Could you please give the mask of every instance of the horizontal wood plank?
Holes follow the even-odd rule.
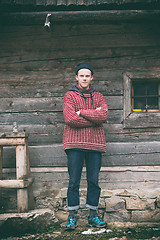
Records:
[[[159,172],[135,172],[129,171],[124,174],[124,172],[105,172],[101,171],[100,173],[99,180],[100,187],[103,189],[112,190],[122,189],[122,193],[124,191],[124,187],[132,192],[132,188],[135,192],[136,189],[139,190],[141,185],[141,191],[152,189],[156,189],[160,182],[160,180],[159,176],[160,176]],[[56,188],[58,189],[63,188],[67,188],[68,186],[68,182],[69,176],[67,170],[66,172],[62,171],[64,172],[57,172],[43,173],[45,172],[37,173],[32,173],[34,177],[38,181],[35,181],[33,185],[33,189],[36,193],[44,188],[43,185],[45,181],[45,186],[47,186],[51,191]],[[81,188],[87,187],[86,178],[86,172],[82,172],[81,184]],[[57,179],[61,179],[61,181],[57,181]]]
[[[104,126],[106,138],[107,143],[116,142],[144,142],[159,141],[160,137],[160,129],[158,128],[152,128],[144,129],[142,128],[138,129],[134,128],[130,129],[124,129],[122,124],[111,124],[105,123]],[[54,124],[44,125],[38,124],[40,125],[18,125],[18,127],[19,133],[25,131],[28,135],[28,141],[29,145],[45,145],[49,144],[62,143],[63,131],[64,127],[64,123],[56,123]],[[13,125],[0,125],[0,136],[4,136],[2,135],[10,133],[12,132]]]
[[[46,98],[5,98],[1,99],[0,112],[1,113],[14,112],[18,112],[22,113],[27,112],[38,112],[36,111],[43,112],[47,112],[62,111],[63,109],[63,97],[50,97]],[[114,109],[112,110],[118,109],[118,110],[123,108],[123,97],[121,96],[107,96],[106,99],[108,106],[109,109]]]
[[[8,180],[0,180],[0,188],[10,188],[21,189],[26,188],[32,184],[33,183],[33,179],[31,178],[30,177],[27,181],[27,179],[23,180],[14,180],[16,179]]]
[[[160,117],[160,113],[159,112],[155,113],[157,112],[153,113],[143,113],[145,114],[141,113],[136,114],[134,113],[130,114],[124,121],[124,127],[127,128],[149,128],[147,127],[159,128],[160,126],[160,120],[159,122]]]
[[[160,171],[159,166],[147,166],[143,167],[131,166],[126,166],[116,167],[110,166],[112,167],[102,167],[100,172],[99,181],[100,185],[102,189],[113,190],[122,189],[123,193],[125,185],[125,189],[129,189],[129,193],[130,192],[137,190],[141,192],[149,190],[157,189],[157,186],[159,186],[160,180]],[[48,191],[52,191],[56,189],[67,188],[69,179],[67,167],[60,168],[50,167],[40,167],[36,168],[31,168],[31,174],[35,179],[33,186],[34,193],[36,196],[41,192],[46,191],[46,186]],[[13,178],[13,173],[14,169],[3,169],[3,176]],[[86,172],[84,167],[82,174],[81,188],[86,188]]]
[[[117,10],[117,4],[125,6],[126,2],[125,1],[121,2],[106,0],[100,0],[96,3],[95,0],[90,0],[86,1],[82,0],[74,1],[76,0],[59,0],[56,2],[53,0],[51,5],[58,5],[56,6],[65,5],[76,5],[80,6],[97,5],[103,5],[107,4],[109,6],[111,5],[112,10],[98,10],[94,9],[94,11],[81,11],[85,9],[81,9],[80,11],[50,11],[51,16],[50,17],[51,21],[56,22],[82,22],[103,21],[121,21],[138,20],[144,19],[152,21],[151,20],[155,21],[159,15],[159,10],[145,11],[147,10],[131,10],[130,6],[129,9],[127,7],[129,3],[133,3],[133,1],[127,1],[127,5],[124,10]],[[28,13],[20,11],[20,14],[19,12],[8,14],[3,13],[1,20],[2,24],[9,25],[7,24],[18,25],[20,21],[22,25],[41,25],[44,20],[46,16],[46,7],[45,11],[39,12],[38,11],[34,12],[30,12]],[[35,5],[42,5],[44,8],[44,5],[48,5],[48,1],[50,4],[50,0],[44,1],[42,0],[37,0]],[[138,7],[138,2],[134,1],[134,2]],[[115,10],[112,6],[116,6]],[[140,3],[144,3],[141,0]],[[24,0],[23,3],[24,6]]]
[[[0,145],[25,145],[25,138],[17,138],[15,135],[15,138],[0,138]]]
[[[144,142],[139,143],[139,142],[135,143],[129,142],[131,143],[107,143],[107,152],[103,156],[102,165],[105,166],[146,166],[144,165],[153,166],[159,166],[160,164],[159,157],[160,159],[160,142]],[[52,144],[54,145],[34,146],[29,146],[29,157],[31,166],[67,166],[67,160],[66,155],[63,151],[63,147],[62,144]],[[4,158],[3,167],[15,167],[15,148],[4,148]]]
[[[80,24],[76,25],[68,24],[55,25],[53,35],[46,33],[41,26],[36,27],[34,26],[20,26],[4,27],[1,30],[3,34],[1,39],[2,51],[1,63],[0,68],[3,70],[15,69],[23,70],[21,68],[31,70],[39,69],[52,70],[53,68],[62,69],[68,69],[68,61],[71,61],[70,66],[76,66],[77,62],[79,62],[79,57],[82,60],[88,58],[94,66],[95,60],[97,66],[112,68],[119,68],[124,69],[132,67],[136,68],[138,60],[138,67],[146,68],[159,66],[158,62],[159,58],[159,47],[159,32],[157,32],[158,26],[155,21],[153,29],[153,23],[142,23],[137,25],[137,22],[133,22],[127,25],[122,23],[118,25],[114,24],[100,24]],[[77,60],[77,49],[80,54]],[[12,54],[7,54],[8,52],[12,52]],[[8,42],[5,40],[9,38]],[[58,46],[64,46],[61,48]]]
[[[13,122],[17,122],[18,125],[25,125],[23,124],[32,125],[39,125],[37,124],[44,125],[55,125],[58,123],[64,123],[63,113],[62,111],[48,112],[45,111],[43,112],[36,111],[32,113],[28,112],[24,113],[0,113],[0,125],[13,125]],[[122,110],[110,110],[108,117],[108,123],[121,123],[122,121],[123,114]]]
[[[13,71],[1,72],[0,96],[2,98],[48,98],[63,97],[66,92],[74,85],[78,83],[75,80],[74,72],[75,68],[71,70],[66,72],[64,70],[59,73],[58,74],[56,70],[52,71],[31,71],[17,72],[19,73]],[[102,92],[106,96],[122,96],[123,91],[122,76],[122,71],[118,71],[114,72],[106,69],[101,71],[97,69],[95,72],[93,84],[96,90]]]

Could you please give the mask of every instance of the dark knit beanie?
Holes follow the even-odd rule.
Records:
[[[91,72],[93,76],[93,70],[92,66],[88,63],[80,63],[77,67],[75,72],[77,76],[79,70],[82,69],[89,69]]]

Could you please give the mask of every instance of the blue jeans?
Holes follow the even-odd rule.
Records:
[[[66,150],[66,152],[68,160],[68,164],[69,182],[67,196],[68,206],[68,210],[75,210],[79,209],[80,205],[79,196],[79,190],[82,171],[84,163],[84,159],[86,164],[87,184],[87,192],[86,207],[91,208],[89,209],[97,210],[98,208],[99,199],[101,191],[101,189],[98,184],[100,168],[101,168],[101,160],[102,156],[101,152],[95,151],[88,151],[82,150],[68,149],[70,150]]]

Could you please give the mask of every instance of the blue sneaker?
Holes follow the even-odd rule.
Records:
[[[107,224],[97,215],[96,215],[92,217],[89,216],[88,218],[88,222],[90,226],[98,228],[103,228],[107,226]]]
[[[76,224],[77,220],[76,220],[75,216],[73,216],[69,215],[67,221],[65,228],[66,232],[67,231],[75,230],[76,226]]]

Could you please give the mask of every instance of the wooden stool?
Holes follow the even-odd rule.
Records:
[[[30,209],[33,209],[34,203],[32,189],[31,184],[32,186],[33,180],[30,176],[30,169],[28,151],[28,137],[25,132],[20,133],[4,134],[0,137],[0,179],[2,179],[2,170],[3,150],[3,146],[9,146],[13,145],[16,146],[16,179],[10,180],[0,180],[0,188],[16,188],[17,190],[17,198],[18,212],[27,212],[29,208]]]

